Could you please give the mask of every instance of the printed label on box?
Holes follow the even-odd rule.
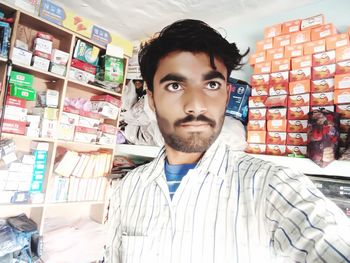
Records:
[[[308,131],[308,121],[306,120],[288,120],[287,131],[288,132],[294,132],[303,133]]]
[[[257,154],[264,154],[266,151],[266,145],[264,144],[259,144],[249,143],[248,146],[245,151],[248,153]]]

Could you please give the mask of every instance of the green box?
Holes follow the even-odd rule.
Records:
[[[12,71],[10,75],[10,84],[16,84],[24,86],[33,86],[33,75],[19,72],[13,71]]]
[[[77,59],[95,66],[99,65],[98,64],[100,49],[97,47],[90,44],[79,39],[78,40],[74,50],[73,57]]]
[[[10,91],[10,95],[19,98],[24,99],[28,101],[32,101],[36,100],[36,90],[30,87],[15,84],[11,84]]]
[[[123,83],[124,75],[124,60],[121,58],[113,57],[105,54],[104,59],[104,80],[107,81],[118,83]]]

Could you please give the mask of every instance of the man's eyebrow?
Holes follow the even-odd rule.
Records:
[[[168,74],[162,78],[160,79],[159,83],[161,84],[167,81],[169,81],[184,82],[188,79],[182,75],[175,73],[170,73]]]
[[[205,74],[203,74],[203,80],[210,80],[215,78],[219,78],[223,80],[227,80],[226,79],[223,74],[222,75],[219,71],[213,70]]]

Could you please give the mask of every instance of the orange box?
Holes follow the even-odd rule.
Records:
[[[350,104],[346,104],[342,105],[336,105],[336,112],[340,114],[340,118],[345,119],[350,119]]]
[[[337,62],[341,61],[348,60],[350,59],[350,45],[346,45],[348,46],[344,46],[337,48],[336,49],[336,60]]]
[[[339,75],[335,75],[334,82],[334,88],[337,89],[346,89],[350,88],[350,74],[343,74]]]
[[[326,51],[325,44],[325,39],[321,39],[319,40],[308,42],[303,44],[304,46],[304,55],[308,55],[316,53],[324,52]]]
[[[261,63],[266,61],[266,58],[265,51],[260,51],[262,52],[258,52],[253,54],[249,57],[249,63],[250,65],[254,65],[258,63]]]
[[[248,112],[248,116],[249,120],[265,120],[266,118],[267,109],[265,108],[258,108],[256,109],[249,109]]]
[[[301,94],[310,92],[310,80],[301,80],[303,81],[298,81],[290,82],[289,85],[289,94],[293,95],[297,94]]]
[[[282,119],[280,120],[268,120],[267,123],[267,131],[281,132],[285,132],[286,130],[286,120],[282,120]]]
[[[324,52],[314,54],[312,55],[313,59],[313,66],[319,66],[331,64],[335,63],[335,50],[332,50]]]
[[[281,84],[281,83],[284,84],[289,82],[289,76],[288,71],[281,71],[283,72],[278,72],[270,73],[270,85]]]
[[[251,78],[251,86],[254,86],[269,85],[269,83],[270,75],[268,74],[258,74],[256,75],[252,75]]]
[[[250,99],[249,100],[248,104],[249,108],[266,108],[265,103],[267,96],[252,96],[248,98]]]
[[[264,38],[267,39],[265,38],[270,38],[281,35],[282,31],[282,24],[278,24],[270,26],[264,28]]]
[[[286,119],[287,113],[287,108],[272,108],[267,110],[266,119],[268,120],[285,119]]]
[[[318,106],[313,106],[311,107],[311,111],[323,109],[334,112],[334,105],[330,105],[326,106],[325,105],[322,105]]]
[[[315,67],[312,68],[312,78],[313,80],[320,79],[329,78],[334,77],[335,73],[335,64],[328,64],[330,65],[326,65]]]
[[[267,138],[266,143],[268,144],[272,144],[285,145],[286,143],[286,139],[287,133],[285,132],[267,132]]]
[[[306,146],[308,142],[307,133],[287,133],[287,144],[290,145],[302,146]]]
[[[271,155],[281,156],[285,155],[286,151],[286,147],[285,145],[281,145],[267,144],[266,150],[266,154]]]
[[[261,63],[258,63],[254,65],[254,74],[263,74],[270,73],[271,71],[271,62],[265,62]]]
[[[299,31],[300,30],[301,20],[299,19],[295,20],[289,21],[283,23],[282,26],[282,34],[287,34]]]
[[[303,56],[303,45],[301,44],[297,44],[299,45],[292,45],[283,47],[285,48],[285,52],[284,57],[287,58],[292,58],[296,57]]]
[[[334,78],[327,78],[329,79],[312,80],[311,83],[311,92],[326,92],[333,91],[334,89]]]
[[[326,38],[326,50],[334,50],[337,48],[348,45],[350,44],[349,39],[349,35],[345,33],[341,34],[339,34],[332,36],[330,36]]]
[[[289,85],[288,82],[286,83],[279,83],[272,85],[269,86],[269,94],[270,96],[287,95],[289,93],[288,90]]]
[[[302,94],[292,95],[288,97],[288,107],[292,107],[309,106],[310,104],[310,94],[308,93],[304,93],[306,94]]]
[[[264,144],[266,140],[266,131],[247,131],[247,142],[250,143],[262,143]]]
[[[281,59],[279,60],[275,60],[271,62],[271,72],[275,72],[284,71],[290,70],[290,60],[288,59]]]
[[[303,19],[302,18],[301,25],[301,30],[304,30],[316,27],[321,25],[325,23],[325,18],[323,14],[319,14],[319,15],[314,16]]]
[[[252,87],[251,91],[251,95],[254,96],[267,96],[269,91],[269,86],[267,85],[264,85],[260,86],[256,86]]]
[[[245,152],[253,154],[265,154],[266,150],[266,144],[259,144],[249,143],[246,149],[245,148]]]
[[[268,49],[274,48],[273,47],[273,38],[269,38],[261,40],[257,42],[256,43],[256,53],[267,50]]]
[[[309,67],[305,68],[302,68],[290,71],[290,81],[299,81],[304,80],[311,79],[311,68]]]
[[[336,63],[336,74],[343,74],[350,73],[350,60],[346,60],[348,61],[341,61]]]
[[[350,119],[340,119],[340,132],[348,133],[347,132],[349,131],[350,127]]]
[[[320,106],[333,105],[334,103],[334,92],[325,92],[323,93],[312,93],[311,96],[310,102],[311,106]]]
[[[307,152],[307,146],[290,145],[287,145],[286,148],[286,152],[289,157],[289,155],[294,156],[306,156]]]
[[[291,45],[293,45],[305,43],[311,41],[311,30],[305,30],[303,31],[296,32],[292,34],[291,35]]]
[[[264,120],[249,120],[247,126],[247,130],[250,131],[266,131],[266,121]]]
[[[290,45],[291,43],[291,37],[288,33],[287,35],[283,35],[277,36],[273,38],[273,44],[274,48],[278,48]]]
[[[287,132],[292,132],[303,133],[308,131],[308,120],[288,120],[287,125]]]
[[[330,36],[336,35],[338,33],[336,28],[335,27],[332,23],[327,23],[329,24],[324,24],[314,28],[311,31],[311,40],[313,41],[329,37]]]
[[[350,89],[341,89],[339,90],[334,90],[334,103],[337,104],[346,104],[350,103]]]
[[[299,107],[289,107],[288,109],[287,116],[288,120],[308,120],[308,114],[310,110],[310,107],[308,106],[303,106]]]
[[[298,69],[300,68],[311,67],[312,65],[312,56],[310,55],[300,57],[292,58],[292,70]]]
[[[279,95],[277,96],[270,96],[266,99],[265,104],[267,108],[274,107],[285,107],[287,103],[287,95]]]
[[[266,51],[266,61],[271,61],[279,59],[283,59],[284,57],[284,47],[279,47],[281,48],[274,48],[267,50]]]

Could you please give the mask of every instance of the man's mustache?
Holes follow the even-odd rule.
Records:
[[[209,118],[203,115],[193,116],[195,115],[187,115],[185,118],[177,120],[174,124],[175,126],[179,126],[183,124],[185,124],[189,122],[197,121],[202,122],[207,122],[211,127],[215,127],[216,125],[216,121]]]

